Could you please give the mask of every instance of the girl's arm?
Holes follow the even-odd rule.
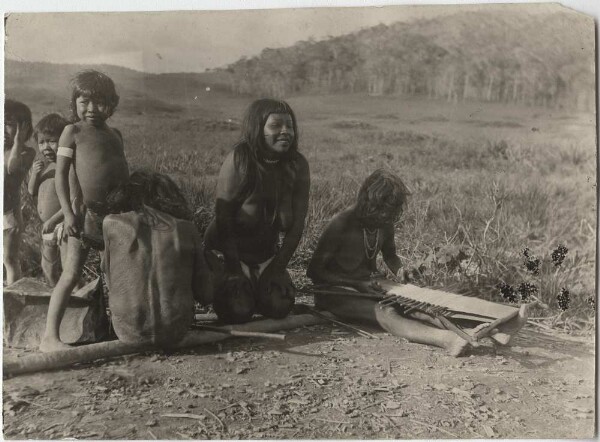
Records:
[[[289,230],[285,235],[280,250],[262,275],[274,275],[284,272],[290,260],[297,248],[304,230],[306,217],[308,210],[310,183],[310,174],[308,162],[301,154],[298,154],[298,170],[292,196],[292,210],[293,220],[292,225]]]
[[[381,248],[382,256],[386,265],[393,274],[397,276],[402,264],[400,259],[397,255],[397,252],[395,244],[394,231],[393,225],[383,227],[382,235],[382,239],[383,239]]]
[[[74,133],[75,129],[75,125],[69,125],[64,128],[59,141],[59,148],[57,154],[57,160],[55,176],[55,182],[56,192],[61,206],[61,210],[64,216],[64,230],[70,236],[76,236],[79,232],[79,228],[71,206],[69,180],[69,173],[75,151]]]
[[[234,226],[236,213],[239,209],[239,204],[235,200],[240,188],[242,179],[240,171],[235,167],[234,160],[234,152],[231,152],[226,158],[221,168],[218,179],[216,193],[216,221],[218,241],[225,260],[225,272],[232,274],[243,275],[238,252],[234,237]]]

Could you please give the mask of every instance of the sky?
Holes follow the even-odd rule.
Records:
[[[292,9],[207,11],[120,12],[98,12],[10,13],[6,21],[5,57],[11,59],[60,63],[95,64],[113,64],[153,73],[176,72],[202,72],[207,68],[222,67],[244,56],[257,55],[264,48],[287,47],[299,41],[312,38],[316,40],[348,33],[379,24],[430,18],[469,9],[499,7],[492,5],[432,5],[407,6]],[[198,7],[199,3],[149,1],[143,4],[149,9],[166,8],[184,9],[189,5]],[[274,7],[273,1],[243,1],[245,7]],[[241,7],[242,1],[220,1],[218,6]],[[311,2],[321,6],[343,4],[337,0]],[[282,5],[304,6],[312,3],[287,0]],[[82,1],[69,7],[69,1],[60,3],[68,9],[81,9]],[[43,7],[46,2],[32,2],[40,5],[39,10],[53,10],[52,6]],[[130,0],[121,0],[118,5],[132,4]],[[23,10],[22,3],[11,10]],[[343,2],[361,5],[369,3],[363,2]],[[94,7],[101,3],[87,2]],[[5,6],[4,11],[11,11],[10,7]]]

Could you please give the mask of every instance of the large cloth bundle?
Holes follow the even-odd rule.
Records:
[[[181,340],[192,324],[194,309],[194,294],[198,295],[202,276],[198,270],[206,266],[199,265],[198,260],[203,260],[200,236],[191,222],[178,219],[146,206],[143,211],[107,216],[103,223],[105,250],[103,265],[109,290],[109,304],[114,329],[118,338],[125,343],[146,343],[167,347],[173,346]]]

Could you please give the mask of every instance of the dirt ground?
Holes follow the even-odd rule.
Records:
[[[78,366],[72,369],[5,379],[3,390],[4,437],[8,439],[208,439],[273,438],[277,439],[330,438],[343,439],[366,438],[592,438],[595,430],[594,338],[559,335],[527,324],[510,347],[495,347],[489,342],[459,358],[448,357],[443,350],[410,343],[376,330],[377,339],[364,337],[334,325],[311,326],[290,331],[286,341],[240,338],[173,354],[149,353]]]

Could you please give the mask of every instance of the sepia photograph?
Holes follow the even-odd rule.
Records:
[[[597,17],[562,3],[453,4],[305,5],[227,1],[227,9],[203,5],[184,9],[158,2],[162,10],[62,10],[4,9],[3,110],[4,132],[3,201],[3,438],[10,440],[409,439],[591,439],[596,437],[597,169]]]

